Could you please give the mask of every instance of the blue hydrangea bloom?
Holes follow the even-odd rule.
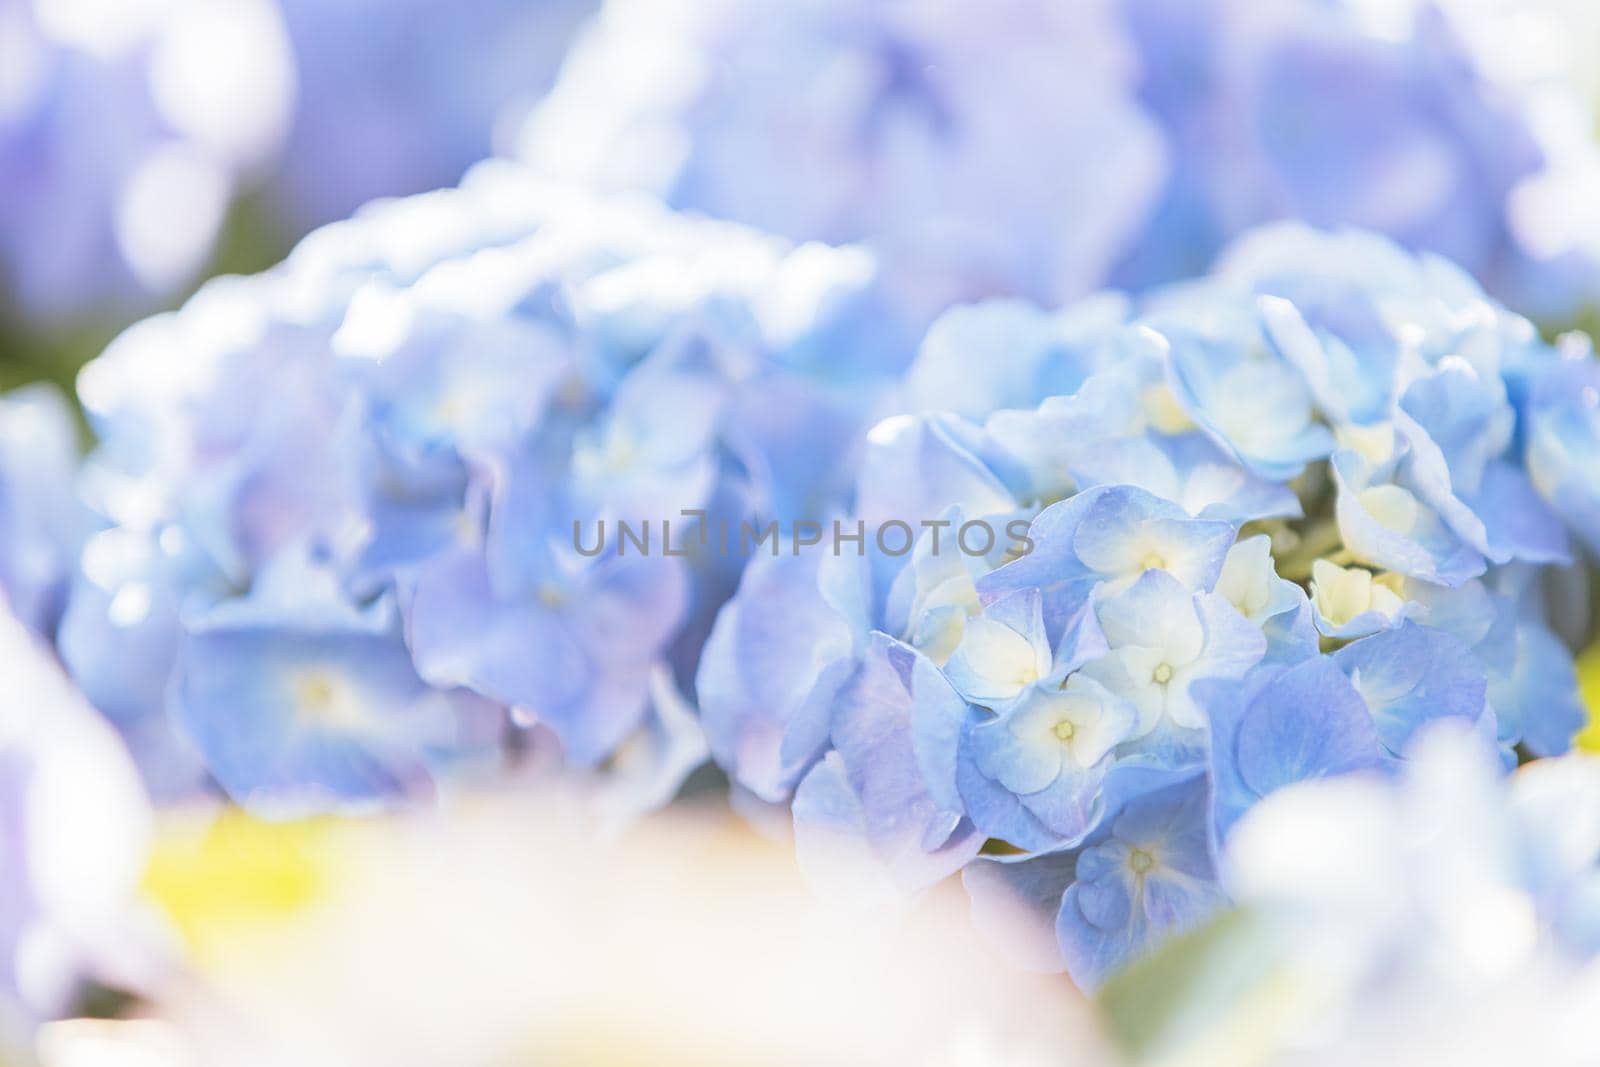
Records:
[[[1199,926],[1228,903],[1218,879],[1218,861],[1208,822],[1209,809],[1207,776],[1198,774],[1145,791],[1104,819],[1096,834],[1079,848],[1028,855],[981,857],[962,871],[976,924],[1006,956],[1022,966],[1041,971],[1067,971],[1081,988],[1090,989],[1155,944]]]
[[[260,573],[249,595],[227,600],[185,621],[170,700],[171,721],[203,752],[206,768],[231,796],[257,811],[277,816],[380,803],[426,785],[429,769],[458,750],[498,740],[499,708],[469,693],[435,689],[421,679],[403,640],[393,604],[383,598],[359,610],[340,594],[335,579],[289,553]]]
[[[1524,619],[1499,625],[1484,641],[1497,640],[1509,630],[1511,649],[1501,649],[1489,663],[1488,696],[1495,715],[1502,747],[1520,742],[1534,756],[1553,756],[1569,751],[1574,734],[1588,721],[1589,714],[1577,696],[1575,671],[1570,649],[1549,629],[1533,620]]]
[[[1159,329],[1172,346],[1168,362],[1177,400],[1200,427],[1247,468],[1264,477],[1283,482],[1297,476],[1308,462],[1327,456],[1335,441],[1327,427],[1315,419],[1311,392],[1303,376],[1265,343],[1262,324],[1256,315],[1218,316],[1208,307],[1197,314],[1158,315]]]
[[[901,528],[900,540],[754,567],[723,613],[696,682],[717,756],[739,785],[772,800],[792,795],[802,865],[877,866],[879,883],[912,886],[963,863],[979,920],[1033,964],[1065,967],[1086,986],[1211,912],[1227,897],[1214,853],[1262,800],[1308,779],[1387,772],[1443,721],[1462,729],[1501,765],[1565,751],[1582,721],[1570,648],[1557,635],[1590,625],[1554,610],[1545,579],[1570,574],[1572,545],[1593,539],[1592,516],[1567,492],[1588,427],[1570,414],[1572,374],[1587,374],[1593,357],[1570,342],[1555,350],[1457,268],[1368,234],[1283,225],[1246,236],[1211,275],[1130,303],[1103,299],[1049,315],[1010,302],[957,309],[931,329],[888,416],[869,432],[857,472],[854,512],[869,528]],[[961,540],[977,524],[1005,530],[999,542]]]
[[[910,354],[862,250],[790,245],[728,224],[679,218],[641,199],[605,199],[539,184],[517,167],[495,163],[474,172],[459,189],[379,205],[308,239],[281,267],[255,278],[214,281],[180,310],[134,326],[82,374],[79,390],[99,439],[80,484],[106,524],[86,550],[59,640],[66,662],[137,747],[160,792],[189,786],[204,771],[242,802],[269,813],[372,804],[424,791],[440,773],[492,766],[537,731],[556,740],[568,768],[601,770],[622,750],[685,762],[658,705],[688,694],[715,611],[735,586],[743,559],[777,549],[775,536],[740,555],[717,544],[848,506],[847,464]],[[781,723],[799,694],[800,675],[747,674],[751,697]],[[737,678],[760,634],[714,637],[706,668]],[[778,759],[743,726],[738,742],[711,730],[719,756]]]
[[[1297,516],[1301,504],[1289,488],[1237,465],[1203,433],[1190,432],[1161,437],[1129,436],[1082,449],[1071,463],[1072,478],[1082,489],[1102,485],[1127,485],[1142,488],[1161,498],[1176,502],[1196,518],[1242,523],[1251,520]]]
[[[980,594],[991,599],[1017,589],[1038,588],[1043,598],[1045,622],[1057,636],[1097,589],[1124,590],[1150,570],[1162,570],[1188,591],[1205,591],[1215,584],[1236,531],[1228,522],[1192,519],[1180,506],[1129,486],[1098,486],[1085,491],[1042,511],[1033,523],[1034,551],[985,577],[979,583]]]
[[[1415,602],[1403,597],[1403,583],[1391,572],[1379,576],[1361,567],[1343,567],[1324,558],[1313,562],[1309,589],[1315,627],[1321,635],[1334,639],[1356,639],[1398,626],[1415,607]]]
[[[1189,781],[1142,794],[1107,821],[1103,836],[1078,853],[1072,884],[1065,890],[1057,923],[1057,935],[1067,972],[1083,987],[1092,988],[1151,944],[1197,926],[1226,900],[1216,880],[1216,861],[1206,823],[1209,787],[1203,775]]]
[[[1047,397],[1077,394],[1090,376],[1119,362],[1121,330],[1131,311],[1127,297],[1106,292],[1052,314],[1021,300],[995,300],[953,307],[930,327],[905,378],[905,404],[911,410],[948,411],[979,422],[1002,409],[1032,409]],[[981,380],[974,380],[970,369],[979,360],[987,369]]]
[[[546,171],[604,186],[647,189],[675,204],[800,238],[866,242],[878,249],[911,304],[930,316],[952,300],[1014,295],[1053,304],[1111,285],[1136,290],[1199,275],[1239,233],[1276,219],[1299,218],[1317,226],[1359,226],[1454,260],[1515,309],[1568,324],[1595,298],[1597,251],[1565,222],[1573,189],[1586,188],[1598,160],[1584,102],[1516,76],[1507,35],[1480,6],[1413,0],[1377,5],[1344,0],[1276,0],[1266,7],[1241,0],[1095,0],[1068,5],[1016,0],[978,12],[959,5],[733,0],[704,3],[610,0],[581,38],[555,87],[523,129],[520,152]],[[1274,437],[1290,430],[1300,409],[1285,405],[1257,429]],[[1279,390],[1294,383],[1256,368],[1233,370]]]
[[[1056,837],[1067,843],[1078,841],[1099,821],[1103,782],[1115,762],[1115,749],[1133,736],[1138,723],[1135,706],[1081,672],[1056,685],[1037,685],[999,710],[995,716],[973,722],[968,741],[973,767],[981,776],[1013,797],[1011,804],[991,805],[975,780],[963,794],[979,826],[987,835],[1010,841]],[[1025,809],[1048,833],[1040,836],[1026,820],[1015,823],[1028,828],[1019,833],[1011,825],[1022,814],[1017,808]]]
[[[1124,591],[1102,596],[1093,608],[1093,624],[1099,628],[1107,651],[1101,658],[1084,664],[1081,670],[1125,698],[1139,710],[1135,736],[1143,737],[1162,729],[1191,730],[1202,728],[1205,719],[1189,691],[1200,680],[1242,676],[1265,655],[1265,634],[1238,613],[1222,595],[1206,592],[1195,595],[1165,568],[1151,567]]]

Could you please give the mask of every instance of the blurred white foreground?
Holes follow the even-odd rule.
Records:
[[[575,829],[586,821],[567,799],[539,796],[461,801],[441,812],[350,823],[270,827],[231,816],[189,840],[170,830],[152,884],[183,927],[193,972],[172,976],[145,1021],[56,1023],[42,1034],[41,1057],[48,1067],[181,1067],[523,1065],[1017,1065],[1102,1063],[1090,1010],[1063,977],[1017,974],[976,939],[959,886],[948,886],[897,915],[846,915],[820,904],[795,871],[791,847],[763,840],[728,813],[685,806],[646,820],[609,846]]]

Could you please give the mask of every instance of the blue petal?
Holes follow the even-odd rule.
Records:
[[[1048,397],[1075,394],[1090,375],[1103,366],[1109,355],[1105,342],[1126,319],[1127,299],[1109,297],[1077,305],[1062,314],[1049,314],[1021,301],[994,300],[974,305],[955,307],[941,315],[931,326],[906,377],[907,404],[912,413],[949,411],[977,421],[1002,408],[1032,408]]]
[[[1561,755],[1571,749],[1574,736],[1588,719],[1579,691],[1572,653],[1544,626],[1528,618],[1517,623],[1514,640],[1515,662],[1510,672],[1491,672],[1489,679],[1489,695],[1504,743],[1524,743],[1538,757]]]
[[[1530,402],[1527,450],[1527,467],[1537,489],[1566,522],[1569,528],[1595,552],[1600,554],[1600,480],[1594,473],[1600,466],[1600,361],[1588,352],[1564,360],[1535,381]]]
[[[873,429],[858,478],[857,511],[871,530],[893,520],[908,523],[915,532],[923,521],[937,518],[954,505],[971,519],[1014,511],[1020,502],[980,457],[979,430],[949,417],[901,417],[886,420]]]
[[[1110,836],[1086,848],[1078,857],[1077,879],[1065,894],[1057,922],[1057,936],[1070,975],[1082,989],[1094,990],[1112,973],[1164,939],[1193,928],[1215,911],[1225,899],[1216,878],[1208,831],[1208,787],[1203,776],[1133,799],[1112,822]],[[1134,850],[1150,858],[1149,869],[1136,870]]]
[[[1400,754],[1423,724],[1441,718],[1461,718],[1474,725],[1490,713],[1487,701],[1487,680],[1482,666],[1454,635],[1407,621],[1397,629],[1359,640],[1335,652],[1331,660],[1351,679],[1369,705],[1380,738],[1390,752]]]
[[[1242,682],[1206,682],[1195,686],[1210,718],[1210,759],[1215,788],[1215,829],[1219,842],[1249,807],[1275,790],[1301,781],[1378,767],[1384,755],[1369,710],[1349,680],[1329,658],[1318,656],[1287,668],[1264,668]]]
[[[1413,530],[1404,532],[1389,529],[1378,521],[1362,503],[1359,494],[1374,485],[1374,468],[1359,455],[1346,449],[1334,454],[1332,468],[1337,488],[1336,516],[1345,544],[1360,561],[1404,575],[1455,587],[1485,572],[1486,562],[1480,553],[1456,536],[1424,503],[1418,502],[1419,521]]]
[[[866,620],[857,615],[850,598],[830,598],[826,572],[837,568],[842,583],[865,581],[864,569],[854,557],[826,558],[822,552],[807,552],[799,556],[757,557],[746,567],[737,596],[722,608],[705,646],[696,681],[701,716],[715,757],[738,781],[764,799],[776,802],[787,795],[826,742],[827,713],[820,716],[822,731],[806,728],[812,717],[801,713],[810,705],[825,710],[855,666],[856,646],[865,636]],[[805,740],[789,739],[799,725]]]
[[[947,783],[935,790],[928,787],[914,739],[917,702],[933,700],[949,710],[955,707],[949,688],[917,691],[917,682],[932,683],[936,675],[915,670],[920,654],[883,634],[873,634],[859,668],[834,699],[832,738],[852,791],[859,799],[865,833],[874,851],[894,868],[923,873],[906,875],[913,880],[935,869],[949,874],[974,853],[983,841],[959,808],[948,808],[939,802],[952,791]],[[945,869],[933,856],[947,857],[952,865]]]

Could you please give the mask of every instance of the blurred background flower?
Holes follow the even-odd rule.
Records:
[[[297,91],[288,136],[262,193],[273,222],[293,239],[315,226],[342,218],[375,197],[407,195],[455,183],[472,163],[484,158],[549,87],[573,32],[594,6],[593,0],[472,0],[453,4],[432,0],[277,0],[290,48]]]
[[[493,147],[497,128],[519,117],[548,86],[573,28],[592,6],[585,0],[443,3],[434,0],[4,0],[0,14],[0,387],[43,375],[63,381],[120,326],[183,295],[207,272],[260,269],[279,259],[303,234],[375,197],[411,194],[451,183]]]
[[[974,19],[960,4],[610,0],[576,44],[555,88],[524,130],[522,154],[550,173],[611,187],[646,188],[673,203],[802,238],[865,242],[882,255],[913,306],[936,310],[953,300],[1012,294],[1055,305],[1107,284],[1136,289],[1200,273],[1238,232],[1277,218],[1368,228],[1459,262],[1512,307],[1555,326],[1573,323],[1593,299],[1600,242],[1587,226],[1572,227],[1570,200],[1595,165],[1591,107],[1567,84],[1539,73],[1551,31],[1538,32],[1539,12],[1465,0],[1202,0],[1098,0],[1070,5],[1010,0]]]
[[[124,3],[89,0],[5,0],[0,15],[0,287],[0,308],[10,326],[0,340],[12,361],[29,355],[12,331],[59,333],[77,328],[98,336],[188,283],[207,258],[240,184],[267,164],[283,142],[293,93],[289,48],[278,12],[269,0],[219,0],[215,2]]]

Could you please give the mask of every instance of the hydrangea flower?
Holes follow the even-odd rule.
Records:
[[[187,282],[208,255],[235,190],[280,146],[293,94],[287,42],[278,9],[270,0],[124,5],[39,3],[34,0],[6,0],[0,7],[0,36],[5,42],[0,113],[0,308],[37,324],[75,316],[99,317],[141,309]]]
[[[879,294],[873,261],[859,249],[791,245],[729,224],[679,218],[648,202],[539,186],[514,165],[480,167],[459,188],[379,205],[315,234],[275,271],[210,283],[181,310],[135,325],[82,373],[79,390],[100,442],[84,466],[83,493],[106,523],[89,541],[58,639],[64,658],[89,695],[130,737],[157,792],[184,791],[211,777],[240,802],[267,814],[373,805],[426,790],[443,775],[491,767],[554,738],[570,768],[603,770],[624,751],[643,790],[656,758],[688,772],[682,709],[712,614],[726,597],[744,557],[716,543],[848,506],[847,463],[910,351]],[[783,692],[791,682],[752,676],[750,684]]]
[[[1159,936],[1172,936],[1195,926],[1222,902],[1223,896],[1215,880],[1215,863],[1205,829],[1206,786],[1202,777],[1142,795],[1124,806],[1105,826],[1103,836],[1078,853],[1072,883],[1065,892],[1057,922],[1058,936],[1068,971],[1081,986],[1092,986]]]
[[[912,303],[930,316],[954,299],[1012,295],[1055,304],[1110,284],[1135,290],[1198,275],[1239,232],[1279,218],[1360,227],[1454,259],[1516,309],[1567,324],[1592,300],[1597,280],[1594,229],[1573,226],[1600,160],[1576,92],[1517,73],[1521,39],[1477,5],[1430,0],[1375,4],[1346,0],[1096,0],[1068,5],[1019,0],[977,10],[960,5],[734,0],[702,3],[611,0],[581,38],[554,89],[525,126],[520,153],[550,172],[610,187],[649,189],[672,203],[800,238],[869,242]],[[1264,406],[1291,382],[1264,367],[1232,369],[1261,387]],[[1303,406],[1273,402],[1274,417],[1255,426],[1267,436],[1289,432]]]
[[[891,415],[872,430],[859,469],[854,507],[867,524],[919,531],[909,551],[878,541],[750,570],[716,622],[697,682],[712,750],[738,784],[772,801],[791,795],[802,862],[876,864],[905,886],[963,867],[980,921],[1016,933],[1018,923],[990,920],[1006,901],[1027,901],[1032,939],[1018,954],[1093,986],[1158,943],[1196,925],[1226,900],[1218,859],[1241,817],[1281,789],[1315,778],[1391,773],[1427,729],[1451,723],[1505,765],[1565,751],[1583,720],[1572,662],[1545,590],[1574,572],[1573,542],[1594,538],[1592,518],[1549,472],[1594,445],[1559,382],[1594,365],[1586,349],[1552,347],[1452,265],[1364,233],[1283,224],[1245,236],[1211,276],[1126,302],[1046,314],[1008,303],[956,309],[930,330]],[[997,540],[960,538],[976,523],[1006,532]]]

